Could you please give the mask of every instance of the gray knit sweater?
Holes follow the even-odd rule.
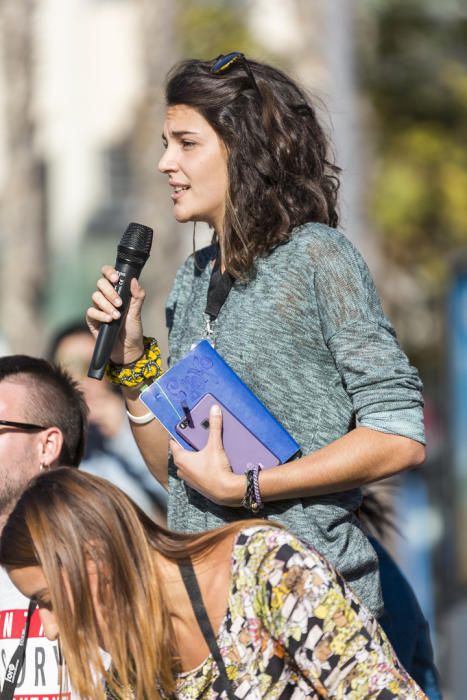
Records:
[[[336,230],[320,224],[306,224],[296,229],[289,242],[276,248],[267,258],[257,260],[256,276],[248,283],[235,283],[217,319],[215,331],[216,349],[301,446],[303,455],[316,450],[344,435],[357,424],[379,431],[406,436],[424,443],[421,385],[417,372],[409,363],[398,343],[391,325],[384,315],[367,266],[350,242]],[[376,554],[360,528],[354,512],[361,499],[360,489],[313,498],[293,499],[266,503],[265,516],[282,522],[295,534],[317,548],[336,566],[370,609],[379,616],[382,607]],[[166,307],[171,363],[177,362],[204,333],[206,296],[210,277],[213,247],[191,256],[179,270]],[[169,464],[169,525],[175,530],[199,532],[247,515],[242,509],[217,506],[187,486],[176,477],[174,465]]]

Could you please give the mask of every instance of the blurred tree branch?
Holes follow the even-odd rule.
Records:
[[[175,273],[183,255],[183,241],[176,222],[173,218],[166,179],[158,173],[158,161],[162,153],[161,136],[164,119],[165,105],[163,81],[166,73],[180,57],[175,38],[175,24],[178,4],[172,0],[140,0],[141,12],[141,35],[143,50],[146,89],[144,98],[136,115],[129,142],[131,170],[130,180],[132,208],[137,214],[136,219],[155,228],[155,238],[152,255],[148,263],[143,282],[147,292],[147,302],[144,309],[145,325],[159,340],[164,357],[167,353],[164,306],[167,294],[172,284]]]
[[[176,21],[177,37],[180,52],[184,57],[206,59],[211,59],[219,55],[235,50],[241,51],[248,55],[254,54],[257,45],[248,28],[247,20],[248,4],[245,0],[239,0],[232,2],[225,0],[183,0],[177,4],[179,8]]]
[[[392,307],[391,311],[406,343],[415,349],[432,353],[442,338],[442,301],[450,276],[450,260],[457,250],[467,246],[467,153],[465,147],[467,135],[467,13],[456,3],[439,4],[418,0],[380,0],[376,3],[360,0],[361,79],[372,105],[379,153],[373,174],[373,187],[369,199],[370,211],[388,258],[399,269],[398,278],[407,277],[403,285],[388,277],[385,285]],[[425,333],[411,332],[420,314],[425,322]]]

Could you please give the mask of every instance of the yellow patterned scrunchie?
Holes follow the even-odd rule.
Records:
[[[106,367],[106,376],[112,383],[129,387],[135,387],[149,379],[153,381],[160,377],[163,373],[160,350],[156,340],[150,337],[143,337],[144,351],[143,356],[134,362],[127,365],[116,365],[110,360]]]

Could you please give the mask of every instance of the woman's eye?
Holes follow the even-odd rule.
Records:
[[[186,140],[182,140],[182,144],[183,148],[190,148],[196,145],[195,144],[195,143],[191,141]]]

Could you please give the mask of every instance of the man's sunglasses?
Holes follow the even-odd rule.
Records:
[[[211,73],[217,75],[221,75],[229,71],[234,65],[238,65],[242,66],[250,79],[252,84],[261,99],[261,94],[248,61],[245,57],[243,53],[235,51],[225,55],[220,55],[215,59],[211,68]]]
[[[7,427],[17,428],[21,430],[33,431],[34,430],[43,430],[47,429],[47,427],[31,423],[4,420],[0,420],[0,427],[4,426]]]

